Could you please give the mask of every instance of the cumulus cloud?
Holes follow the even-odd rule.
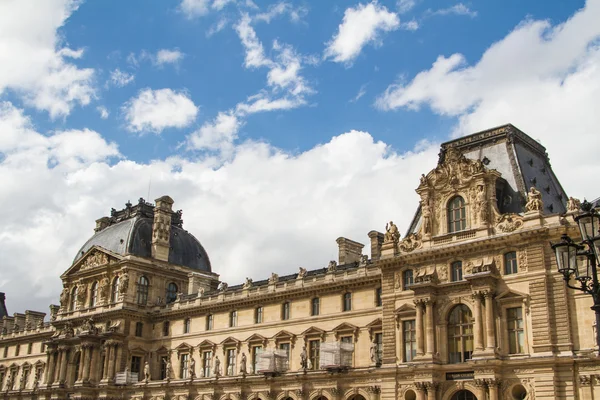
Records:
[[[100,115],[101,118],[103,119],[107,119],[109,115],[109,112],[106,107],[102,106],[97,106],[96,109]]]
[[[381,43],[381,34],[387,32],[397,30],[400,26],[400,21],[396,13],[388,11],[386,7],[378,4],[375,0],[367,5],[362,4],[346,9],[342,23],[338,26],[338,31],[328,43],[324,53],[324,58],[343,63],[350,64],[360,53],[364,46],[370,43],[377,45]]]
[[[123,87],[134,81],[135,75],[122,71],[117,68],[110,73],[109,83],[114,86],[119,87]]]
[[[162,49],[157,52],[155,59],[155,63],[160,66],[167,64],[173,64],[177,65],[184,57],[183,53],[177,49],[169,50],[171,49]]]
[[[83,50],[74,50],[63,46],[57,31],[76,9],[80,2],[73,0],[51,0],[40,2],[34,0],[0,1],[0,95],[8,89],[13,90],[26,104],[49,113],[52,118],[67,116],[75,105],[88,105],[95,95],[94,78],[94,70],[90,68],[79,68],[68,59],[83,57]]]
[[[151,132],[159,134],[166,128],[182,128],[190,125],[195,119],[198,112],[198,109],[189,97],[187,93],[183,92],[174,91],[168,88],[156,90],[147,88],[140,91],[137,96],[129,100],[123,107],[129,130],[135,132]]]
[[[248,13],[244,13],[239,22],[235,25],[235,29],[245,49],[245,68],[254,68],[272,65],[272,61],[266,57],[263,45],[258,38],[254,29],[251,25],[251,18]]]
[[[600,137],[596,132],[599,125],[598,100],[600,96],[600,26],[597,22],[600,18],[600,1],[591,1],[564,23],[552,26],[549,21],[525,20],[505,37],[488,48],[475,65],[469,65],[463,55],[439,56],[430,69],[419,72],[411,81],[391,84],[375,103],[384,110],[430,108],[437,114],[457,117],[459,121],[454,134],[461,135],[509,122],[541,139],[553,160],[553,167],[569,173],[562,175],[570,178],[565,188],[568,193],[579,196],[597,197],[585,183],[587,177],[599,174],[600,170],[595,152],[600,145]],[[567,144],[575,141],[586,144],[566,152]]]
[[[397,5],[398,13],[402,14],[408,12],[414,8],[416,4],[416,0],[397,0]]]
[[[25,307],[47,311],[48,303],[57,303],[61,287],[59,275],[67,269],[79,248],[93,233],[95,219],[109,214],[112,207],[119,208],[126,202],[147,194],[150,175],[152,179],[151,201],[164,193],[174,197],[176,209],[183,209],[184,226],[202,242],[210,256],[214,271],[231,284],[243,282],[244,277],[267,278],[273,270],[282,275],[297,272],[298,267],[321,268],[337,255],[336,237],[346,236],[368,245],[367,232],[373,229],[383,230],[386,222],[391,218],[405,228],[417,207],[416,186],[424,165],[435,166],[438,146],[398,155],[384,143],[375,141],[369,133],[356,131],[341,133],[325,143],[300,153],[289,153],[265,143],[245,142],[235,145],[230,161],[217,165],[204,159],[167,158],[146,164],[119,158],[117,147],[90,130],[58,132],[50,136],[36,131],[21,110],[6,104],[0,110],[0,129],[9,135],[0,135],[0,167],[1,203],[0,248],[3,276],[0,291],[7,292],[9,312],[22,311]],[[222,114],[215,120],[224,133],[236,127],[235,118]]]
[[[233,143],[237,136],[241,123],[237,116],[232,112],[220,112],[214,120],[206,122],[202,127],[187,137],[187,145],[189,149],[200,150],[219,151],[223,157],[230,157],[233,146]]]

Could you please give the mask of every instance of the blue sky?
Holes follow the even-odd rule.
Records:
[[[58,298],[61,286],[58,276],[68,268],[79,247],[93,234],[94,220],[129,201],[169,194],[183,211],[185,227],[202,241],[220,278],[234,285],[248,276],[256,279],[298,271],[298,267],[319,268],[338,255],[335,239],[342,235],[366,244],[368,230],[382,230],[391,218],[404,233],[416,208],[418,177],[435,166],[441,141],[511,122],[547,147],[555,172],[569,195],[592,198],[599,196],[585,176],[600,173],[595,149],[600,144],[598,102],[600,92],[600,1],[495,1],[477,2],[413,0],[361,1],[139,0],[133,1],[9,0],[0,2],[0,189],[0,255],[0,291],[7,292],[10,312],[30,308],[44,309]]]

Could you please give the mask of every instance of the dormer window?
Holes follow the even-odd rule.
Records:
[[[454,196],[448,203],[447,209],[448,229],[448,233],[452,233],[461,231],[466,229],[466,216],[464,199],[460,196]]]
[[[168,284],[166,292],[165,300],[167,304],[171,303],[175,301],[177,297],[178,288],[176,284],[172,282]]]

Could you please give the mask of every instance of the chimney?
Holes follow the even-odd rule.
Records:
[[[171,224],[173,199],[168,196],[163,196],[155,200],[156,204],[154,211],[154,217],[152,229],[152,241],[151,254],[153,258],[163,261],[168,261],[169,257],[170,241]]]
[[[371,260],[375,261],[379,260],[381,256],[381,249],[384,239],[384,234],[373,230],[368,233],[371,243]]]
[[[343,237],[339,237],[336,241],[338,244],[339,249],[339,253],[338,264],[342,265],[360,261],[361,256],[364,245],[355,241]]]
[[[103,217],[95,221],[96,222],[96,226],[94,230],[95,232],[96,233],[101,231],[110,225],[110,218],[106,217]]]

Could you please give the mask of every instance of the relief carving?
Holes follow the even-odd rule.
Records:
[[[539,212],[543,211],[543,205],[542,196],[540,192],[536,188],[532,186],[529,191],[527,195],[527,202],[525,206],[527,212],[533,211],[537,211]]]
[[[399,242],[398,246],[401,251],[406,252],[410,252],[415,250],[421,247],[422,243],[420,234],[416,233],[412,233],[407,236],[401,241]]]
[[[95,251],[84,259],[81,265],[82,270],[96,267],[110,263],[109,262],[109,258],[106,254],[99,251]]]
[[[523,226],[523,218],[517,214],[503,214],[498,221],[495,228],[501,232],[507,233],[515,231]]]

